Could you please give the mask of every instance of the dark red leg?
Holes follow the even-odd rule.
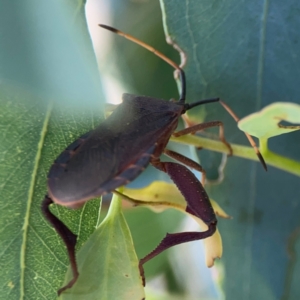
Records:
[[[202,167],[201,165],[187,157],[181,154],[171,150],[167,149],[165,149],[164,152],[165,154],[174,159],[182,163],[187,166],[191,167],[191,168],[196,170],[202,173],[202,178],[201,182],[203,186],[205,184],[206,176],[206,172]]]
[[[232,155],[232,149],[230,145],[226,140],[224,134],[224,126],[222,122],[218,121],[210,121],[212,122],[201,123],[184,129],[177,132],[173,133],[173,136],[177,137],[188,134],[192,133],[196,133],[197,131],[201,131],[205,129],[215,127],[219,127],[219,139],[225,144],[229,151],[228,155]]]
[[[194,215],[204,221],[208,225],[217,221],[216,217],[208,196],[205,190],[200,182],[194,174],[185,166],[181,164],[170,162],[165,162],[155,161],[153,164],[155,167],[167,173],[176,185],[179,190],[187,202],[187,206],[186,211]]]
[[[212,236],[216,230],[217,220],[208,196],[200,182],[190,170],[184,166],[180,164],[169,162],[161,162],[155,159],[151,162],[155,167],[167,173],[174,182],[184,197],[187,203],[186,211],[201,219],[208,226],[208,230],[203,232],[187,232],[168,234],[166,236],[154,250],[140,260],[139,267],[141,275],[145,285],[143,264],[156,256],[165,250],[173,246],[191,241],[203,239]]]
[[[167,234],[156,248],[150,253],[140,260],[139,265],[139,270],[142,277],[144,286],[145,286],[145,281],[143,265],[144,264],[162,252],[169,248],[173,246],[192,241],[203,239],[209,237],[214,234],[214,233],[216,229],[216,223],[209,225],[209,229],[207,231],[203,232],[185,232],[179,233]]]
[[[51,224],[60,236],[64,242],[66,246],[73,274],[73,279],[65,286],[58,290],[58,296],[67,289],[72,287],[75,282],[76,282],[79,275],[75,255],[75,249],[77,236],[73,233],[72,233],[70,229],[49,210],[49,206],[53,203],[52,199],[46,195],[42,203],[42,211],[45,217]]]

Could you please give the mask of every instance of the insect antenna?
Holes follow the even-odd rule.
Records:
[[[185,74],[183,70],[173,61],[157,50],[151,46],[132,36],[112,27],[106,25],[100,24],[99,25],[99,26],[110,31],[119,35],[137,44],[151,52],[163,60],[170,65],[175,69],[179,71],[180,76],[181,88],[179,103],[180,104],[184,105],[186,96],[186,83]]]
[[[201,100],[191,103],[189,103],[185,104],[185,111],[189,110],[197,106],[210,103],[218,102],[221,100],[218,98],[211,98],[209,99]]]

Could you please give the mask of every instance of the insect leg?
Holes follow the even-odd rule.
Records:
[[[184,129],[173,133],[173,136],[177,137],[188,134],[193,133],[197,133],[195,132],[200,131],[209,128],[215,127],[219,127],[219,139],[225,144],[229,151],[229,155],[232,155],[232,149],[230,145],[226,140],[224,134],[224,126],[222,122],[220,121],[210,121],[212,122],[201,123]]]
[[[180,244],[209,237],[216,231],[217,220],[208,196],[200,182],[190,170],[184,166],[180,164],[169,162],[162,162],[154,159],[153,164],[155,167],[167,173],[174,182],[184,197],[187,203],[186,211],[203,220],[203,221],[208,227],[207,231],[201,232],[187,232],[167,234],[156,248],[146,256],[140,260],[139,266],[140,272],[144,282],[144,274],[143,265],[148,261],[170,247]]]
[[[208,103],[219,102],[227,112],[231,115],[234,120],[238,123],[240,119],[237,116],[229,106],[219,98],[213,98],[211,99],[202,100],[189,104],[185,104],[185,109],[188,110],[192,109],[194,107],[204,104]],[[266,171],[267,171],[267,166],[262,155],[261,154],[254,140],[248,133],[244,132],[246,136],[252,147],[253,147],[258,158]]]
[[[216,227],[215,225],[211,225],[207,231],[203,232],[187,232],[177,233],[167,234],[156,248],[150,253],[140,260],[139,265],[139,270],[142,277],[143,283],[145,287],[145,281],[144,270],[143,266],[146,262],[150,260],[162,252],[171,247],[177,245],[184,243],[202,239],[209,237],[215,233]]]
[[[130,202],[135,206],[142,205],[153,205],[153,201],[143,201],[136,199],[135,199],[124,194],[119,192],[120,191],[114,190],[111,192],[117,195],[123,199],[124,199]],[[162,205],[165,203],[161,202],[156,202],[154,204],[158,205]]]
[[[185,156],[181,154],[171,150],[167,149],[165,149],[164,152],[166,155],[196,170],[202,173],[202,177],[201,181],[202,185],[205,185],[206,176],[206,172],[201,165]]]
[[[42,203],[42,211],[45,217],[51,224],[62,239],[65,244],[67,249],[71,267],[73,275],[73,279],[66,285],[58,290],[58,296],[65,290],[72,287],[75,282],[76,282],[79,275],[75,255],[75,249],[77,237],[70,229],[49,210],[49,206],[53,203],[52,199],[46,195]]]
[[[256,154],[264,168],[267,172],[267,166],[262,155],[261,154],[254,140],[248,133],[244,132],[249,142],[254,149]],[[240,119],[237,116],[233,111],[226,103],[221,100],[220,99],[220,103],[228,113],[232,116],[234,120],[238,123]]]

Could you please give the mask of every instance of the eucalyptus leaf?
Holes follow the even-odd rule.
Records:
[[[138,259],[135,253],[132,239],[126,222],[121,209],[121,200],[118,196],[114,196],[110,208],[106,217],[90,237],[88,241],[83,245],[77,255],[78,270],[80,275],[73,287],[62,293],[60,299],[95,299],[108,300],[112,299],[133,300],[140,300],[145,298],[144,290],[139,272],[138,263]],[[66,275],[65,284],[67,284],[73,277],[70,267]]]
[[[258,112],[252,114],[246,117],[239,121],[238,125],[240,129],[258,138],[267,139],[271,137],[295,131],[300,129],[300,126],[286,125],[279,124],[282,120],[290,123],[299,124],[300,122],[300,105],[295,103],[278,102],[269,105]]]
[[[154,181],[149,185],[139,189],[134,189],[126,187],[123,188],[124,194],[134,200],[134,205],[139,206],[147,206],[155,211],[160,212],[168,208],[173,208],[185,212],[187,204],[182,195],[174,184],[169,183],[162,181]],[[219,216],[223,218],[231,218],[220,206],[216,201],[210,199],[215,212]],[[131,199],[124,198],[130,201]]]
[[[67,145],[99,123],[102,118],[101,107],[102,93],[94,56],[87,31],[82,2],[5,1],[1,4],[0,15],[0,66],[0,159],[1,163],[0,174],[0,219],[1,273],[0,280],[1,284],[0,299],[56,299],[57,289],[61,286],[68,263],[65,247],[57,234],[41,213],[41,203],[47,191],[47,173],[55,158],[64,150]],[[51,210],[69,226],[78,236],[78,247],[82,244],[93,231],[97,222],[99,210],[99,200],[88,202],[81,210],[73,211],[52,204]]]
[[[298,82],[300,65],[299,49],[298,45],[300,20],[298,16],[300,5],[298,1],[279,2],[243,1],[179,1],[161,0],[165,30],[168,37],[178,44],[186,54],[187,62],[184,67],[187,79],[187,93],[189,101],[214,97],[221,97],[237,114],[240,118],[254,112],[271,103],[284,100],[299,104],[300,87]],[[300,224],[299,187],[299,177],[271,167],[266,174],[258,163],[234,157],[229,158],[223,171],[224,179],[219,185],[206,186],[209,196],[217,200],[234,219],[229,222],[220,220],[218,227],[223,238],[224,254],[221,260],[225,270],[223,289],[226,299],[298,299],[300,295],[300,287],[296,282],[299,266],[296,258],[299,254],[299,236],[297,229]],[[206,120],[221,120],[225,126],[225,136],[230,143],[247,145],[246,139],[238,131],[237,126],[226,113],[216,105],[208,105],[200,112],[194,111],[195,116],[206,115]],[[270,140],[270,148],[275,152],[300,162],[300,133],[296,132],[278,136]],[[197,153],[201,160],[201,164],[207,172],[208,179],[217,179],[220,159],[217,154],[202,150]]]

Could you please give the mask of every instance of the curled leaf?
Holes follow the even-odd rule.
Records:
[[[267,139],[271,137],[291,132],[300,129],[300,126],[285,126],[279,123],[282,121],[284,121],[295,124],[300,123],[300,105],[295,103],[279,102],[267,106],[260,111],[247,116],[239,121],[238,125],[241,130],[246,132],[249,134],[258,138]]]
[[[186,213],[186,202],[183,197],[174,184],[159,181],[155,181],[148,186],[144,188],[140,189],[134,189],[124,188],[124,194],[132,199],[135,205],[147,206],[152,209],[156,211],[162,211],[168,208],[174,208],[183,212]],[[205,248],[206,264],[208,267],[212,267],[214,264],[214,260],[221,257],[223,249],[221,236],[217,228],[215,233],[210,237],[203,240]],[[211,200],[212,205],[215,212],[218,216],[225,218],[231,218],[225,212],[215,201]],[[200,219],[190,214],[199,225],[203,231],[206,231],[208,228],[206,224]]]

